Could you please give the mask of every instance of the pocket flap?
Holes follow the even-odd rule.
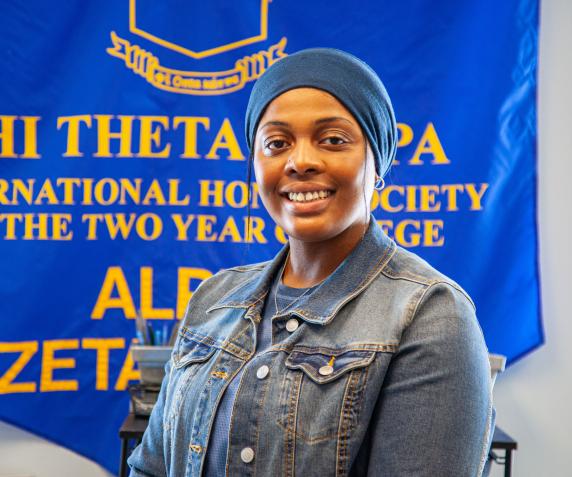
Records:
[[[175,368],[179,368],[192,363],[203,362],[207,360],[213,355],[217,348],[213,345],[194,339],[185,334],[181,333],[179,337],[179,342],[173,354],[173,363]]]
[[[368,366],[375,359],[375,351],[359,350],[354,350],[348,351],[338,354],[310,353],[305,351],[299,351],[293,350],[286,360],[285,364],[290,370],[299,369],[303,371],[315,382],[319,384],[327,383],[335,380],[348,371],[358,368]]]

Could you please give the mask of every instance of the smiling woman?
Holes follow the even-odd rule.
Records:
[[[370,68],[352,55],[333,49],[307,49],[274,64],[254,85],[246,114],[246,135],[260,197],[273,220],[288,234],[288,242],[271,261],[223,270],[202,283],[190,299],[160,394],[142,442],[129,459],[132,476],[241,476],[250,475],[295,476],[479,476],[483,473],[494,424],[488,354],[472,300],[458,284],[388,238],[371,213],[372,194],[384,186],[382,179],[394,159],[397,139],[393,109],[383,84]]]
[[[369,219],[369,208],[375,180],[375,166],[371,153],[367,154],[366,140],[353,116],[330,93],[310,88],[302,88],[288,91],[272,101],[262,117],[255,142],[254,166],[261,199],[274,221],[281,226],[289,237],[291,248],[296,248],[299,253],[291,256],[283,277],[283,283],[295,287],[311,286],[327,277],[363,236]],[[300,264],[301,259],[305,264],[305,273],[295,273],[292,267]],[[320,255],[329,258],[326,266],[318,261]],[[316,265],[313,271],[307,267],[312,263]]]

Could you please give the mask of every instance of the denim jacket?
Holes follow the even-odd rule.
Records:
[[[208,449],[210,432],[217,406],[230,380],[246,365],[237,393],[230,425],[226,472],[229,476],[469,476],[480,476],[487,456],[493,421],[490,373],[487,350],[472,300],[459,285],[433,268],[420,257],[400,247],[385,234],[372,216],[365,236],[338,268],[309,296],[301,297],[294,307],[272,319],[272,347],[256,356],[256,330],[271,282],[286,257],[288,244],[271,261],[223,270],[201,284],[190,300],[157,402],[142,441],[130,457],[131,476],[200,476]]]

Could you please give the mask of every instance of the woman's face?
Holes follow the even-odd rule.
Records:
[[[369,218],[370,205],[375,179],[375,168],[372,155],[359,125],[350,112],[333,96],[323,91],[311,88],[298,88],[284,93],[270,103],[260,121],[254,144],[254,168],[261,198],[271,217],[292,238],[308,242],[317,242],[344,235],[349,238],[355,235],[360,237]]]

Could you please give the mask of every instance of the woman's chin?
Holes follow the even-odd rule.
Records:
[[[319,214],[313,217],[307,216],[298,217],[294,216],[281,217],[274,221],[280,225],[287,237],[302,242],[312,243],[329,241],[338,238],[344,241],[358,239],[362,237],[364,232],[367,227],[367,222],[363,220],[355,220],[351,221],[345,220],[326,214]]]
[[[289,238],[302,242],[312,243],[321,242],[325,242],[334,238],[344,233],[345,229],[338,226],[340,224],[334,224],[317,220],[312,221],[308,220],[297,220],[290,224],[284,228],[284,231]]]
[[[288,224],[283,226],[283,230],[289,238],[304,242],[319,242],[328,240],[337,235],[335,228],[331,224],[318,219],[300,218],[302,219],[291,220]]]

